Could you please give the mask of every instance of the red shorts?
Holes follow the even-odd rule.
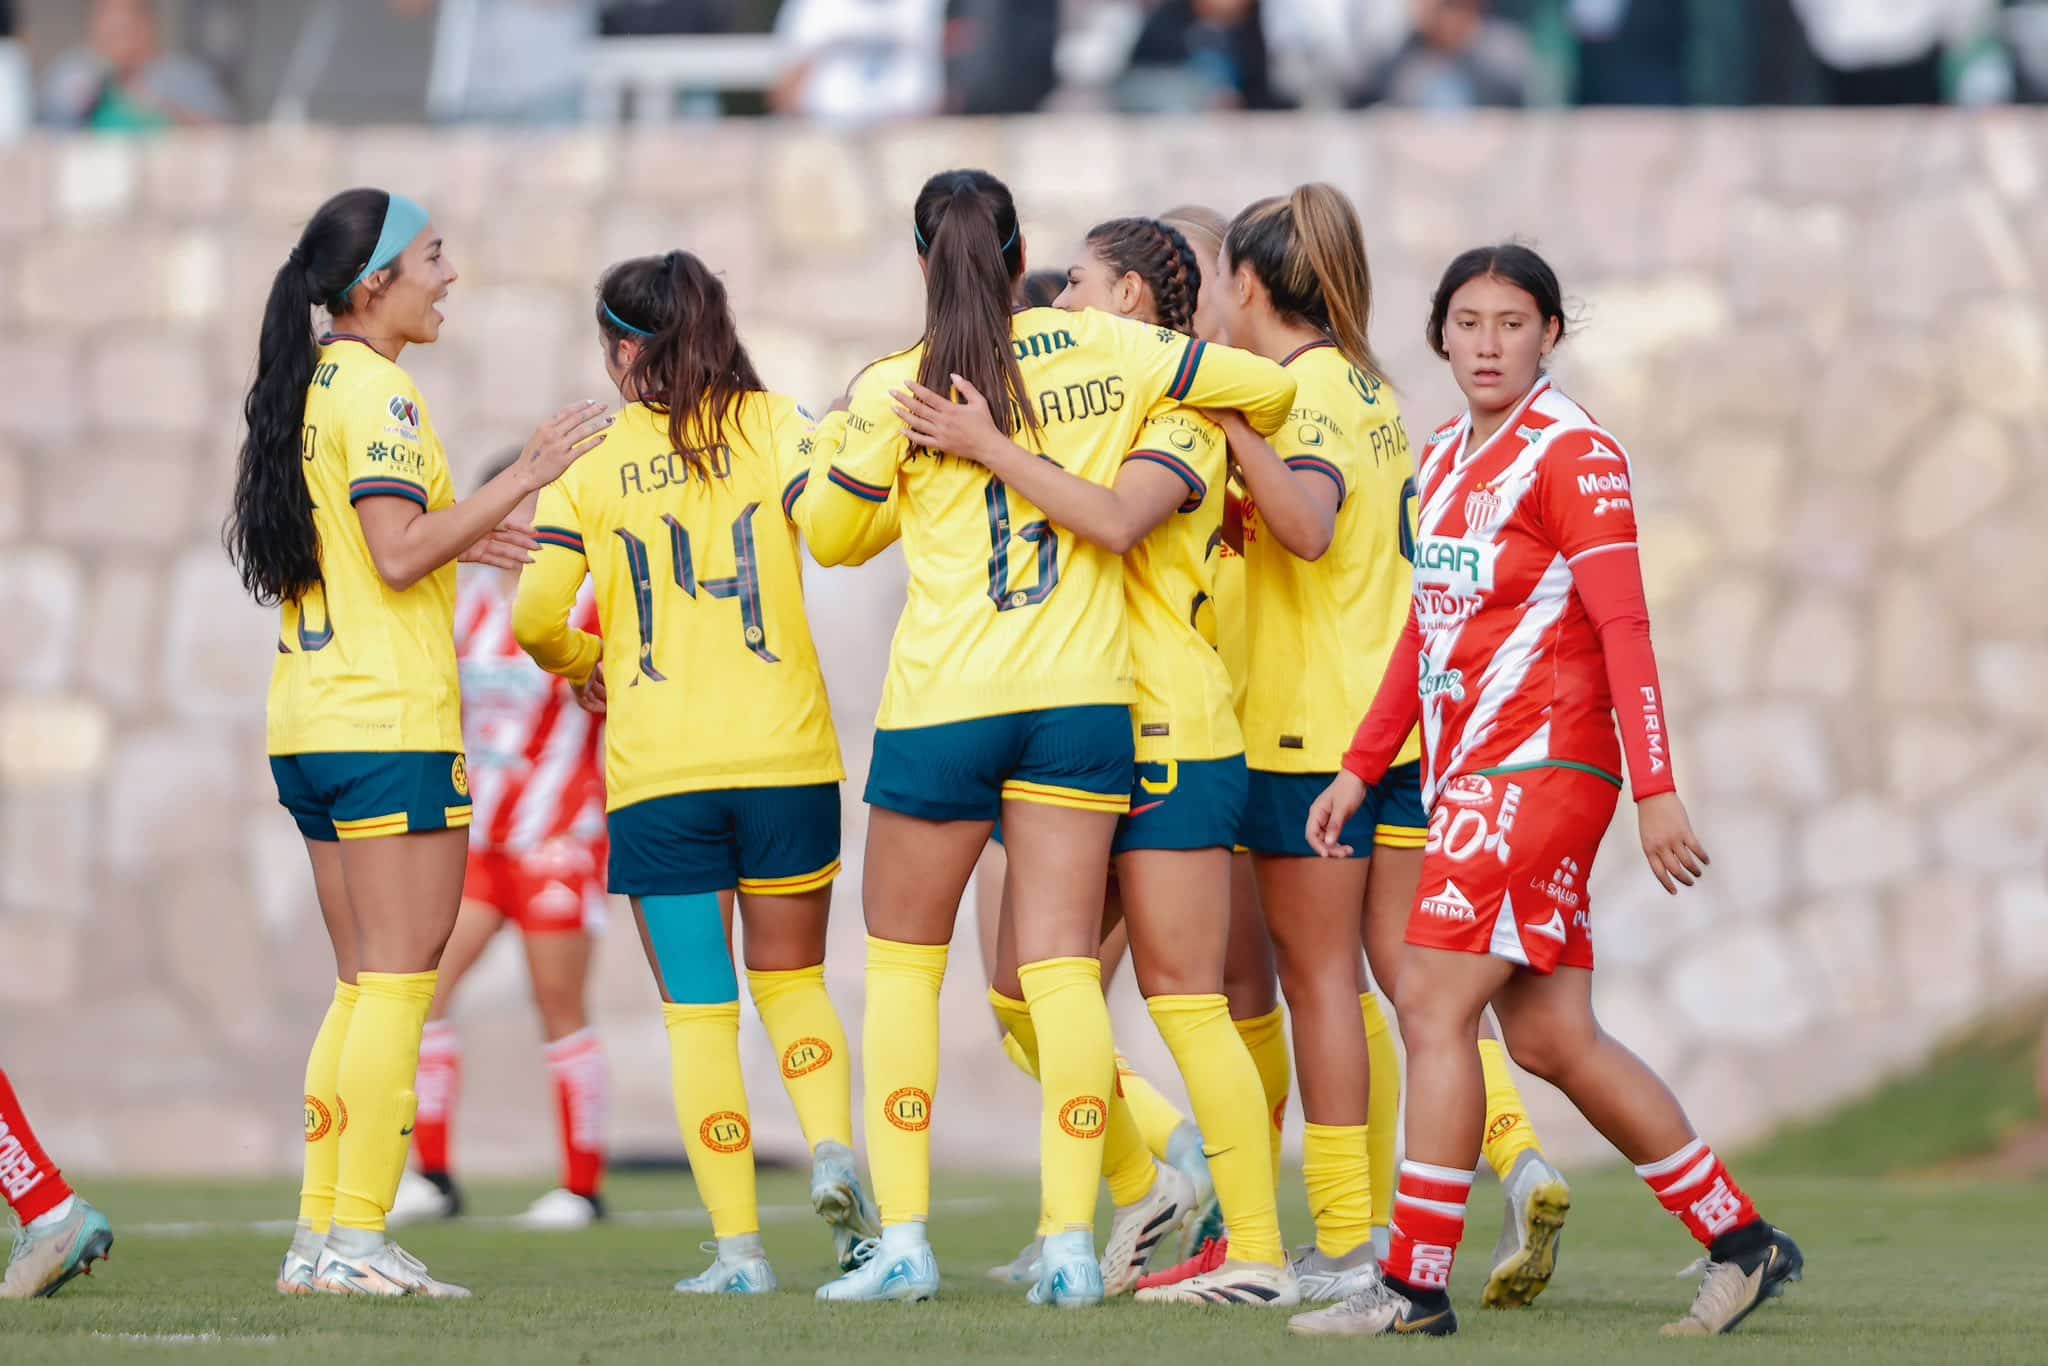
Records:
[[[605,903],[606,842],[558,838],[522,854],[493,851],[472,851],[467,862],[463,898],[489,905],[527,934],[595,932],[603,926]]]
[[[1466,775],[1451,780],[1432,809],[1418,894],[1406,935],[1407,943],[1430,948],[1491,955],[1545,975],[1562,965],[1591,970],[1594,964],[1587,882],[1599,846],[1615,810],[1620,789],[1604,777],[1575,768],[1545,767],[1492,776]]]

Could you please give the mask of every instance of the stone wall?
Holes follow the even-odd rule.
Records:
[[[1017,186],[1034,260],[1056,264],[1095,219],[1195,199],[1226,209],[1308,178],[1333,179],[1360,204],[1375,257],[1378,339],[1418,433],[1454,411],[1454,390],[1420,339],[1433,274],[1460,247],[1514,233],[1549,253],[1584,314],[1557,364],[1562,382],[1631,444],[1679,776],[1715,866],[1702,889],[1665,900],[1618,821],[1597,874],[1603,1018],[1663,1069],[1722,1141],[1750,1137],[1911,1064],[1972,1015],[2048,987],[2048,574],[2046,118],[1998,114],[1698,114],[945,123],[840,140],[759,122],[546,138],[418,131],[213,134],[153,142],[33,142],[0,150],[0,1056],[66,1163],[89,1169],[279,1171],[297,1161],[301,1060],[326,996],[329,964],[302,849],[263,764],[262,703],[273,624],[240,596],[217,540],[263,294],[305,215],[332,189],[363,182],[405,188],[431,205],[460,270],[444,343],[407,357],[464,474],[564,400],[604,389],[589,313],[596,272],[617,257],[684,244],[726,272],[748,340],[772,384],[811,399],[829,396],[863,360],[914,335],[921,304],[906,207],[925,174],[947,164],[989,165]],[[457,1143],[469,1166],[544,1167],[552,1118],[513,946],[498,945],[461,1001],[472,1056]],[[994,1056],[968,929],[949,980],[941,1160],[1029,1159],[1031,1090]],[[604,940],[594,995],[614,1061],[618,1148],[676,1153],[663,1035],[631,932]],[[812,599],[857,796],[901,563],[811,575]],[[850,1026],[860,1023],[859,857],[864,809],[853,799],[830,980]],[[746,1040],[763,1149],[789,1151],[795,1130],[758,1028]],[[1163,1079],[1171,1070],[1127,983],[1116,994],[1121,1033]],[[1536,1086],[1539,1120],[1568,1155],[1598,1144],[1555,1096]]]

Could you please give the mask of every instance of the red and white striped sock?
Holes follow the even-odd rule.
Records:
[[[4,1071],[0,1071],[0,1193],[24,1226],[48,1214],[70,1199],[73,1192],[40,1146]]]
[[[459,1036],[450,1020],[430,1021],[423,1031],[414,1090],[418,1101],[413,1135],[419,1168],[426,1173],[445,1174],[449,1171],[450,1119],[460,1089],[461,1047]]]
[[[1730,1176],[1724,1164],[1702,1140],[1695,1139],[1668,1158],[1635,1168],[1666,1210],[1683,1222],[1697,1241],[1710,1249],[1717,1238],[1751,1223],[1758,1217],[1750,1199]]]
[[[1382,1266],[1383,1274],[1417,1290],[1445,1290],[1457,1247],[1462,1237],[1473,1172],[1412,1161],[1401,1162],[1392,1213],[1391,1248]]]
[[[594,1199],[602,1184],[605,1161],[605,1124],[608,1095],[608,1068],[601,1040],[591,1026],[546,1044],[546,1059],[556,1087],[559,1127],[563,1150],[563,1187],[574,1193]]]

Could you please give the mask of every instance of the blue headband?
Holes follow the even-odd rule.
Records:
[[[353,289],[373,273],[390,265],[428,225],[429,217],[426,209],[415,201],[395,193],[390,194],[378,240],[364,267],[340,294],[340,299],[346,303]]]
[[[913,221],[913,233],[920,255],[928,252],[929,246],[918,225]],[[1012,232],[999,249],[1005,255],[1015,245],[1018,235],[1018,227],[1013,224]]]
[[[600,299],[601,311],[608,321],[623,332],[642,338],[652,338],[655,333],[627,322],[618,316],[607,303]]]

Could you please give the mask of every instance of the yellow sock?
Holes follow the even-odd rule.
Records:
[[[1101,983],[1099,960],[1093,957],[1053,958],[1021,966],[1019,975],[1037,1038],[1043,1102],[1041,1128],[1042,1214],[1050,1232],[1093,1231],[1097,1187],[1103,1176],[1104,1139],[1109,1126],[1109,1101],[1115,1090],[1114,1042]]]
[[[1371,1214],[1369,1166],[1366,1144],[1366,1125],[1329,1126],[1306,1122],[1304,1129],[1304,1156],[1303,1177],[1310,1211],[1316,1225],[1318,1249],[1328,1256],[1341,1258],[1371,1237]]]
[[[1285,1262],[1267,1145],[1261,1140],[1270,1128],[1259,1074],[1239,1034],[1231,1026],[1226,998],[1222,994],[1153,996],[1146,1003],[1182,1074],[1210,1156],[1207,1160],[1230,1236],[1230,1258],[1278,1266]]]
[[[1371,1192],[1371,1223],[1377,1227],[1390,1227],[1397,1175],[1395,1153],[1399,1124],[1402,1073],[1399,1054],[1377,995],[1369,991],[1360,997],[1369,1058],[1369,1081],[1367,1147],[1372,1181]]]
[[[927,1222],[930,1202],[930,1126],[939,1071],[939,998],[948,956],[947,946],[903,943],[867,937],[866,996],[863,1035],[869,1163],[884,1226]]]
[[[1270,1013],[1251,1019],[1233,1021],[1233,1025],[1244,1042],[1256,1068],[1264,1095],[1270,1158],[1276,1190],[1280,1171],[1285,1109],[1291,1083],[1291,1068],[1283,1009],[1276,1006]]]
[[[334,1208],[339,1144],[339,1128],[336,1103],[336,1080],[340,1059],[358,995],[357,986],[337,980],[334,995],[313,1043],[305,1071],[304,1115],[306,1144],[299,1218],[315,1232],[323,1235],[329,1231]]]
[[[1002,1047],[1006,1057],[1021,1071],[1035,1082],[1038,1078],[1035,1061],[1030,1057],[1013,1032],[1006,1028],[1002,1042]]]
[[[333,1226],[381,1233],[402,1177],[417,1107],[414,1089],[421,1036],[436,991],[436,971],[405,974],[358,972],[357,997],[338,1058],[335,1085],[338,1136]]]
[[[779,1058],[782,1076],[808,1146],[814,1150],[822,1141],[852,1147],[851,1070],[843,1027],[826,989],[823,964],[791,971],[747,972],[753,999]]]
[[[1020,1068],[1035,1081],[1039,1079],[1036,1052],[1036,1033],[1032,1026],[1028,1005],[1023,1001],[1006,995],[991,986],[988,997],[995,1014],[1005,1031],[1004,1040],[1006,1051],[1013,1050],[1010,1055]],[[1060,1230],[1046,1228],[1046,1217],[1042,1209],[1035,1233],[1041,1237]]]
[[[738,1001],[716,1004],[663,1004],[662,1011],[670,1046],[674,1105],[698,1194],[711,1219],[714,1236],[722,1239],[760,1231],[750,1116],[740,1062],[738,1039],[740,1009]]]
[[[1114,1057],[1122,1100],[1126,1103],[1146,1149],[1160,1161],[1170,1161],[1169,1146],[1177,1129],[1189,1123],[1189,1119],[1165,1094],[1132,1068],[1127,1058],[1119,1052]]]
[[[1109,1098],[1109,1119],[1104,1135],[1103,1173],[1116,1206],[1132,1205],[1150,1193],[1156,1181],[1156,1168],[1130,1110],[1114,1093]],[[991,987],[989,999],[1010,1040],[1016,1042],[1026,1071],[1035,1078],[1038,1074],[1037,1037],[1026,1002],[1005,996]],[[1051,1215],[1042,1210],[1038,1234],[1042,1236],[1065,1231],[1052,1225]]]
[[[1483,1150],[1486,1159],[1502,1180],[1506,1179],[1518,1157],[1525,1151],[1542,1152],[1540,1141],[1527,1112],[1510,1068],[1504,1045],[1498,1039],[1481,1039],[1478,1044],[1486,1092],[1486,1126]]]

